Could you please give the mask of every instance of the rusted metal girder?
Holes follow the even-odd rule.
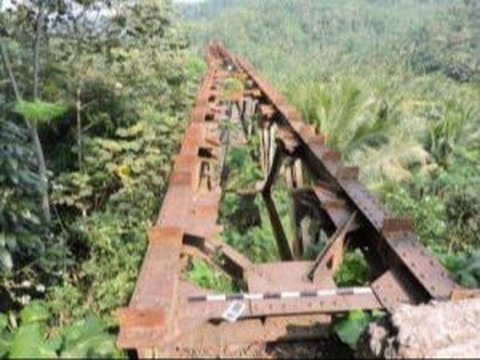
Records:
[[[230,54],[219,44],[212,44],[207,52],[208,70],[200,89],[174,165],[157,223],[149,232],[149,245],[130,304],[119,312],[120,330],[118,345],[125,349],[134,349],[142,356],[155,356],[176,345],[211,346],[258,341],[282,341],[320,336],[318,324],[328,325],[331,315],[355,309],[383,309],[389,311],[402,303],[418,303],[431,300],[446,300],[477,295],[462,291],[449,277],[439,264],[418,241],[410,221],[391,217],[358,180],[359,168],[342,166],[340,153],[328,149],[321,134],[317,134],[315,128],[302,122],[300,115],[263,79],[243,60]],[[258,136],[259,152],[251,155],[258,161],[265,177],[259,189],[266,202],[283,262],[268,264],[252,264],[246,257],[218,239],[221,229],[217,222],[225,160],[231,142],[245,143],[253,136]],[[287,296],[267,296],[256,302],[240,296],[233,297],[243,299],[243,309],[235,322],[227,322],[221,318],[230,305],[226,297],[189,284],[181,279],[182,256],[198,256],[209,260],[242,284],[242,291],[253,294],[283,293]],[[347,246],[360,249],[374,272],[368,290],[356,292],[336,287],[334,280],[335,271]],[[292,217],[296,230],[295,239],[288,239],[277,214],[270,189],[281,174],[292,198]],[[316,234],[308,237],[300,221],[308,214],[315,219],[319,231],[331,239],[315,261],[300,261],[308,243],[318,241]],[[231,77],[242,80],[244,87],[243,93],[227,98],[223,94],[225,83]],[[236,139],[220,125],[226,121],[239,121],[242,139]],[[309,296],[293,300],[288,298],[294,293]],[[206,301],[190,302],[191,297],[205,297]],[[330,294],[324,299],[314,294]]]

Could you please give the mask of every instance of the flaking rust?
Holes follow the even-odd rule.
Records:
[[[215,43],[209,47],[207,56],[208,70],[202,83],[171,174],[168,187],[156,225],[149,232],[149,244],[130,304],[119,311],[120,329],[118,344],[123,349],[136,350],[140,356],[154,357],[172,346],[207,347],[263,341],[267,342],[310,339],[324,335],[332,315],[356,309],[389,311],[403,303],[415,304],[432,300],[446,300],[478,296],[478,292],[467,292],[456,285],[438,263],[417,240],[411,220],[391,217],[358,180],[359,168],[342,166],[342,154],[327,148],[323,135],[313,127],[302,122],[300,114],[243,60],[230,54],[222,45]],[[266,201],[275,236],[286,261],[272,264],[253,264],[244,256],[220,240],[221,227],[217,223],[225,156],[228,150],[229,133],[220,125],[225,121],[241,124],[243,140],[238,143],[247,143],[250,136],[258,136],[260,149],[257,160],[264,173],[264,180],[257,189]],[[244,293],[326,292],[332,295],[327,298],[292,299],[271,296],[261,301],[243,300],[235,305],[243,310],[227,321],[221,319],[232,304],[227,302],[188,302],[189,297],[228,299],[223,294],[215,294],[187,283],[181,277],[182,257],[196,255],[207,260],[240,283]],[[346,248],[361,249],[373,272],[365,293],[351,294],[335,285],[334,274]],[[284,177],[294,208],[295,239],[287,239],[269,190],[280,176]],[[318,230],[331,239],[335,251],[323,251],[314,262],[302,260],[306,247],[319,239],[305,231],[301,220],[307,216],[314,220]],[[231,78],[241,82],[243,90],[226,96],[225,86]]]

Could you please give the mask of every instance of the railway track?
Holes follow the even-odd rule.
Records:
[[[341,154],[326,148],[322,135],[311,126],[303,122],[295,109],[288,105],[282,97],[243,60],[231,54],[218,42],[208,48],[208,71],[203,81],[171,175],[167,192],[156,224],[149,232],[149,245],[130,304],[119,312],[120,326],[118,345],[124,349],[135,350],[142,357],[154,357],[170,347],[181,345],[199,349],[237,344],[312,339],[324,336],[333,315],[356,309],[390,311],[402,303],[418,304],[432,300],[444,301],[471,296],[469,292],[458,287],[441,266],[418,241],[410,220],[391,217],[358,179],[359,169],[342,165]],[[217,223],[219,205],[222,195],[222,174],[228,147],[225,143],[225,123],[234,119],[241,124],[245,138],[256,136],[259,141],[259,161],[265,179],[256,187],[266,206],[281,259],[279,263],[253,264],[243,255],[220,240],[221,227]],[[215,294],[184,281],[180,275],[184,256],[196,256],[210,261],[244,286],[238,294]],[[360,288],[342,288],[335,284],[334,277],[347,247],[361,249],[373,275],[370,284]],[[272,187],[281,176],[292,199],[295,236],[288,240],[272,196]],[[328,238],[327,244],[314,261],[301,261],[308,244],[315,241],[302,226],[302,219],[315,216],[320,229]],[[226,86],[232,78],[241,83],[242,89],[225,97]]]

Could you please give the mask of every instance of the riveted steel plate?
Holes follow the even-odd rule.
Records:
[[[373,195],[372,195],[359,181],[341,181],[342,188],[351,200],[357,207],[361,212],[374,227],[377,231],[381,231],[383,224],[386,212]]]
[[[246,275],[247,284],[249,292],[257,293],[268,292],[278,292],[286,289],[290,291],[301,291],[316,290],[320,288],[327,289],[335,288],[335,284],[331,278],[326,278],[315,284],[308,279],[308,274],[313,265],[313,261],[297,261],[295,262],[274,263],[253,265],[247,272]]]
[[[408,285],[403,282],[397,271],[388,270],[385,273],[372,283],[372,288],[382,305],[389,311],[394,311],[399,305],[407,303],[413,303],[415,299],[406,287]]]
[[[222,348],[229,345],[255,343],[302,340],[323,338],[329,335],[329,331],[330,317],[327,315],[310,315],[306,316],[282,316],[273,318],[269,318],[264,321],[260,319],[245,319],[232,324],[230,323],[207,323],[198,331],[192,332],[179,341],[175,346],[189,347],[197,349],[212,348]]]
[[[396,232],[386,237],[387,242],[406,267],[423,286],[428,293],[435,299],[440,300],[444,300],[449,299],[455,285],[454,281],[450,277],[440,264],[433,256],[428,254],[426,249],[419,243],[414,233],[410,232]]]

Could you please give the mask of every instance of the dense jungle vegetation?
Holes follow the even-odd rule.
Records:
[[[202,59],[204,47],[211,40],[222,40],[230,50],[248,59],[296,105],[304,117],[326,135],[328,145],[343,152],[345,161],[360,166],[362,179],[392,212],[413,217],[421,241],[436,255],[462,284],[473,287],[480,285],[480,258],[477,254],[480,236],[480,3],[473,0],[213,0],[192,4],[174,4],[167,0],[44,0],[0,1],[0,302],[0,358],[31,357],[123,357],[114,344],[117,325],[114,311],[128,303],[146,246],[146,230],[156,219],[175,152],[206,63]],[[237,197],[228,195],[222,201],[222,221],[227,221],[224,240],[245,251],[253,261],[269,261],[275,256],[269,222],[251,223],[235,215],[249,206],[262,215],[264,209],[256,201],[244,203]],[[234,184],[250,184],[259,174],[243,152],[236,148],[229,156]],[[226,289],[232,287],[198,262],[188,275],[203,286]],[[342,269],[339,281],[347,283],[361,282],[364,270],[353,254],[348,266]],[[287,205],[285,194],[277,193],[280,204]]]

